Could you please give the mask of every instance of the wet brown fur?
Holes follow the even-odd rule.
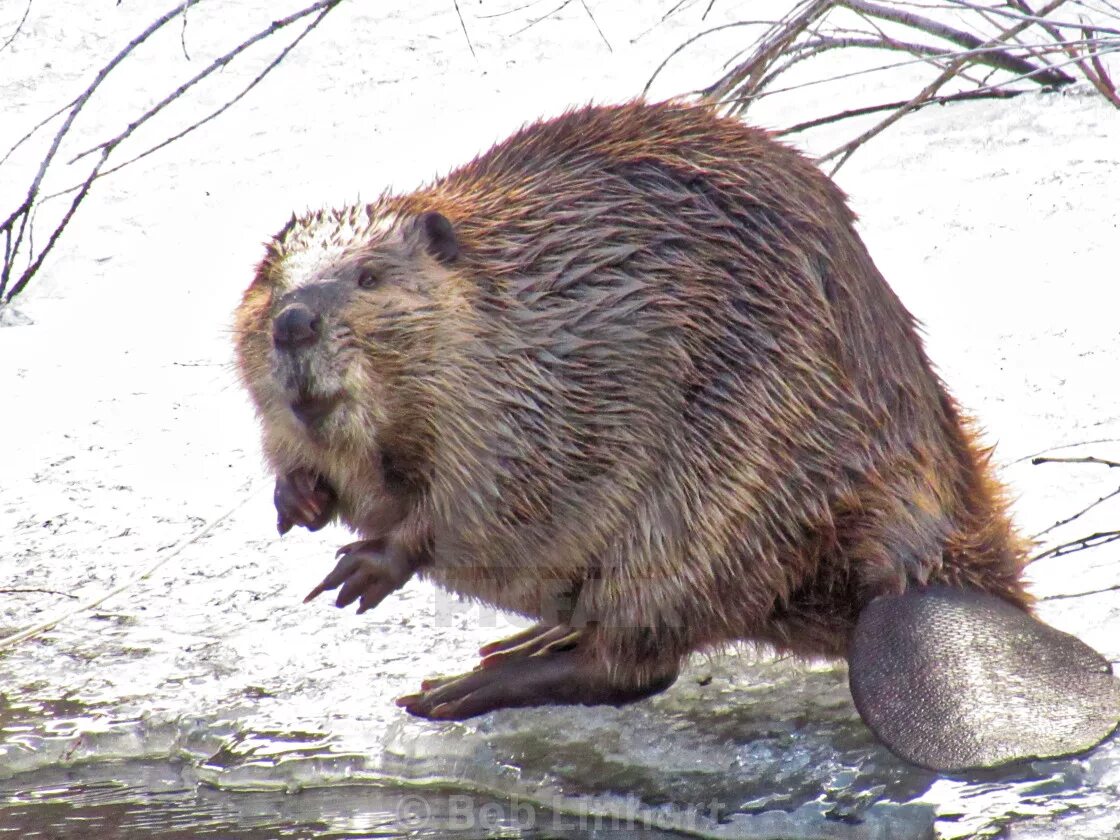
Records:
[[[1006,498],[975,435],[930,367],[913,320],[880,275],[855,231],[843,193],[807,160],[761,131],[685,104],[586,107],[525,128],[475,160],[411,194],[383,196],[373,204],[296,218],[274,239],[236,315],[239,368],[261,414],[266,454],[278,475],[301,466],[323,474],[339,494],[341,520],[368,538],[397,533],[426,553],[422,575],[451,590],[524,615],[562,621],[566,596],[585,627],[580,643],[621,681],[642,684],[677,667],[688,652],[737,640],[756,640],[795,654],[843,656],[859,610],[872,597],[929,581],[978,588],[1028,608],[1021,577],[1026,548],[1009,525]],[[376,292],[353,294],[338,315],[328,360],[346,391],[344,413],[318,436],[297,422],[270,377],[270,325],[279,293],[297,278],[343,275],[371,265],[384,279]],[[425,252],[408,220],[433,209],[451,221],[462,252],[447,266]]]

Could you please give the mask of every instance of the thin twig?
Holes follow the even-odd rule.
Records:
[[[906,104],[906,101],[896,101],[879,105],[852,109],[824,117],[798,123],[775,132],[775,136],[786,136],[847,119],[895,109]],[[993,89],[980,91],[963,91],[958,93],[933,97],[921,106],[942,105],[955,102],[985,99],[1009,99],[1031,92],[1027,90],[1007,90]]]
[[[693,4],[695,0],[678,0],[668,11],[663,14],[659,20],[641,32],[630,39],[630,43],[634,44],[642,39],[672,16],[684,6]]]
[[[186,31],[188,22],[187,7],[184,6],[182,14],[182,24],[180,32],[180,39],[181,47],[184,57],[188,62],[191,60],[186,43]]]
[[[34,126],[20,138],[13,145],[4,155],[0,160],[0,165],[3,165],[13,153],[43,127],[77,102],[77,98],[64,104],[51,114],[46,117]]]
[[[533,0],[516,7],[492,14],[480,14],[475,16],[477,20],[491,19],[503,17],[541,4],[545,0]]]
[[[1038,599],[1040,601],[1048,601],[1084,597],[1114,591],[1120,590],[1120,584],[1103,588],[1075,593],[1066,593],[1044,596]]]
[[[79,597],[71,593],[56,590],[40,588],[0,588],[0,593],[7,594],[45,594],[75,599]]]
[[[600,27],[596,19],[588,6],[585,0],[580,0],[582,6],[594,25],[599,35],[607,47],[609,51],[613,53],[613,48]]]
[[[643,88],[642,95],[647,95],[653,83],[662,71],[675,56],[679,54],[692,44],[713,33],[724,30],[734,28],[767,24],[774,25],[774,21],[766,20],[745,20],[719,25],[705,30],[692,36],[676,47],[655,69]]]
[[[759,98],[772,82],[795,65],[836,49],[871,49],[903,51],[919,57],[924,61],[940,56],[945,57],[953,55],[950,51],[921,44],[894,40],[886,41],[873,38],[823,36],[797,44],[786,51],[789,56],[787,61],[770,72],[752,87],[749,97],[755,99]]]
[[[458,0],[453,0],[454,7],[463,33],[471,53],[472,57],[477,57],[463,18],[459,5]]]
[[[750,79],[756,82],[762,78],[768,66],[781,55],[801,34],[812,26],[833,7],[835,0],[805,0],[762,38],[753,58],[723,77],[705,91],[706,98],[720,99],[733,90],[742,87],[751,88]],[[732,110],[742,111],[746,105],[741,105]]]
[[[524,26],[513,33],[514,36],[521,34],[545,20],[550,18],[558,13],[568,6],[574,0],[563,0],[562,3],[550,12],[538,18],[532,20]]]
[[[1120,531],[1106,531],[1094,533],[1088,536],[1059,545],[1035,555],[1027,562],[1034,563],[1049,558],[1054,558],[1063,556],[1110,543],[1120,538]]]
[[[1086,41],[1086,50],[1090,59],[1087,63],[1080,54],[1072,47],[1066,47],[1065,52],[1074,59],[1078,68],[1082,74],[1107,100],[1120,108],[1120,100],[1103,67],[1096,59],[1092,42],[1093,34],[1090,29],[1082,27],[1081,32]],[[1042,21],[1038,25],[1059,43],[1063,40],[1058,27],[1047,21]],[[1014,6],[1027,13],[1033,13],[1025,0],[1009,0]]]
[[[50,629],[66,619],[92,609],[114,596],[147,579],[166,563],[176,558],[189,547],[211,533],[230,518],[248,502],[256,496],[264,483],[259,480],[252,484],[244,496],[215,518],[193,533],[188,535],[170,550],[166,555],[132,578],[97,597],[51,619],[42,622],[0,639],[0,650],[4,650]]]
[[[1076,520],[1104,502],[1119,495],[1120,495],[1120,488],[1116,488],[1118,489],[1099,498],[1079,511],[1064,519],[1057,521],[1053,524],[1045,529],[1033,535],[1031,539],[1036,539],[1060,527],[1070,523]]]
[[[10,46],[20,33],[29,16],[33,0],[27,0],[27,4],[25,8],[22,16],[11,35],[0,46],[0,52]]]

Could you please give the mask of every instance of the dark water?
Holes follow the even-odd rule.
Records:
[[[630,819],[556,813],[527,803],[508,802],[488,795],[436,789],[408,789],[368,785],[341,786],[297,792],[225,792],[197,784],[189,765],[158,762],[108,762],[101,764],[26,773],[0,783],[0,838],[47,840],[96,837],[105,840],[152,837],[170,840],[205,837],[227,840],[265,840],[272,838],[452,838],[459,840],[489,837],[570,840],[607,836],[621,840],[632,837],[666,840],[683,836],[633,824]]]

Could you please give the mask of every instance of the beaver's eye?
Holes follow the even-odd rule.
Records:
[[[357,282],[359,287],[365,289],[370,289],[374,288],[380,284],[381,280],[380,276],[370,268],[363,268],[359,273]]]

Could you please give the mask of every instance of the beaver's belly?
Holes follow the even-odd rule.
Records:
[[[515,613],[541,621],[553,623],[567,623],[571,617],[579,591],[579,583],[569,578],[539,576],[538,570],[512,566],[500,567],[477,564],[457,564],[452,566],[442,565],[429,566],[420,571],[420,576],[447,591],[498,609]]]

